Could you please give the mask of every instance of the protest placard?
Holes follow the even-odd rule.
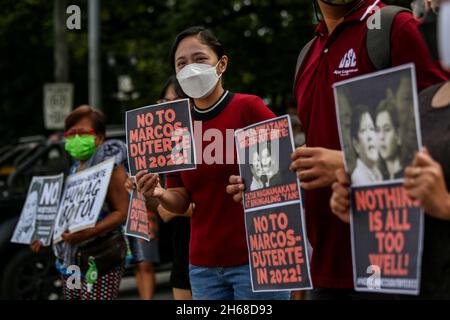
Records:
[[[29,187],[27,196],[17,225],[14,232],[11,242],[15,243],[28,244],[38,239],[45,247],[51,244],[52,229],[56,216],[59,204],[63,183],[63,174],[54,176],[39,176],[33,177]]]
[[[125,230],[126,235],[135,237],[143,239],[150,241],[151,237],[149,216],[148,211],[146,207],[146,203],[145,199],[137,190],[133,190],[130,196],[130,201],[127,218]]]
[[[163,173],[187,170],[196,168],[195,153],[195,149],[189,100],[185,99],[144,107],[126,112],[126,131],[128,154],[128,159],[130,174],[134,177],[139,171],[143,170],[154,173]]]
[[[50,130],[55,129],[64,129],[64,123],[65,119],[70,113],[72,111],[74,98],[74,85],[71,83],[46,83],[44,86],[44,120],[45,128]]]
[[[420,126],[418,112],[418,100],[414,65],[410,64],[337,83],[334,87],[336,110],[345,165],[351,181],[351,237],[354,281],[355,289],[359,291],[407,294],[418,294],[420,289],[420,269],[421,265],[424,221],[422,212],[417,203],[409,199],[403,185],[403,173],[421,146]]]
[[[244,208],[249,209],[279,204],[279,203],[299,200],[299,191],[297,178],[295,173],[288,169],[291,161],[290,155],[293,151],[293,144],[291,136],[290,120],[288,116],[283,116],[276,119],[259,123],[240,130],[236,130],[236,142],[237,154],[241,176],[246,183],[246,188],[244,194]]]
[[[83,170],[68,177],[66,180],[57,215],[54,227],[53,238],[54,243],[62,241],[62,234],[67,231],[72,233],[93,227],[97,221],[105,200],[114,164],[114,158],[111,158],[95,166]]]
[[[245,213],[246,234],[249,254],[251,277],[253,291],[277,291],[311,289],[312,287],[309,265],[309,259],[306,232],[299,184],[296,174],[289,170],[291,160],[290,156],[294,150],[293,136],[290,120],[287,115],[255,124],[236,131],[235,138],[240,174],[244,181],[246,187],[243,193],[243,202]]]
[[[250,259],[252,286],[254,291],[274,291],[298,289],[311,289],[311,284],[308,261],[307,245],[303,227],[300,202],[274,207],[247,212],[245,213],[248,246]]]
[[[357,187],[352,190],[352,231],[355,277],[355,288],[362,291],[369,291],[378,290],[383,292],[392,293],[418,294],[420,286],[420,272],[423,229],[423,214],[415,202],[408,198],[402,183],[391,183],[386,185],[379,185],[375,187]]]

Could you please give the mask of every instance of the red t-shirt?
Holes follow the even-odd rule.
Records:
[[[274,113],[256,96],[226,92],[216,104],[207,110],[199,110],[194,107],[192,114],[194,121],[194,136],[205,135],[200,146],[199,139],[196,139],[197,163],[197,169],[173,174],[167,174],[167,188],[185,187],[191,195],[191,201],[195,203],[195,210],[191,219],[190,258],[190,263],[197,266],[212,267],[219,267],[236,266],[248,263],[248,255],[245,228],[244,211],[241,203],[236,203],[231,196],[226,193],[226,188],[230,175],[239,175],[234,139],[234,130],[275,117]],[[206,157],[211,154],[218,160],[213,163]],[[216,136],[220,134],[223,138],[223,145]],[[203,131],[199,133],[200,127],[200,122]],[[213,151],[215,144],[218,148]]]
[[[346,17],[329,37],[324,21],[316,29],[317,37],[305,59],[298,76],[295,90],[298,107],[298,114],[305,131],[307,146],[340,150],[340,146],[332,86],[336,82],[376,71],[369,58],[366,46],[367,20],[370,8],[376,1],[368,0],[358,11]],[[332,214],[329,205],[331,194],[330,187],[305,192],[305,211],[308,236],[313,248],[311,270],[314,286],[321,288],[353,288],[350,236],[350,227]],[[391,36],[391,59],[393,66],[415,62],[419,91],[434,84],[446,80],[444,72],[438,69],[431,59],[428,49],[418,29],[419,22],[409,13],[405,12],[399,14],[394,20]],[[352,61],[347,68],[340,63],[348,56]],[[380,2],[376,2],[379,7],[385,6]]]

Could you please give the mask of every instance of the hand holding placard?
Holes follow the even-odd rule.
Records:
[[[138,192],[142,194],[144,197],[148,198],[152,197],[157,198],[161,198],[165,190],[161,187],[158,174],[148,173],[144,171],[140,171],[136,176],[136,180],[137,188]]]
[[[236,202],[241,202],[243,198],[243,193],[245,189],[245,185],[241,177],[240,176],[232,175],[229,179],[229,184],[226,189],[227,193],[233,196],[233,200]]]
[[[344,168],[343,154],[341,151],[322,148],[316,148],[298,147],[291,156],[292,162],[290,169],[297,172],[297,175],[302,182],[301,185],[303,189],[308,190],[331,186],[336,180],[335,171],[340,168]]]
[[[193,132],[189,101],[188,99],[184,99],[145,107],[126,112],[126,126],[128,157],[129,168],[131,176],[135,176],[139,171],[144,170],[154,173],[162,173],[196,169],[195,152],[195,143],[193,143]]]
[[[443,172],[442,166],[431,157],[426,149],[417,154],[411,166],[407,167],[405,171],[405,180],[404,185],[410,198],[418,200],[420,204],[426,212],[436,218],[446,220],[450,220],[450,194],[448,193]]]
[[[344,169],[339,169],[336,172],[337,183],[336,181],[332,186],[333,193],[330,202],[330,206],[334,214],[345,223],[350,223],[350,200],[349,181],[348,176]]]

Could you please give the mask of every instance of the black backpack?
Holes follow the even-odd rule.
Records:
[[[393,21],[398,14],[402,12],[412,12],[405,8],[397,6],[386,6],[380,9],[381,23],[381,29],[368,29],[366,39],[366,45],[369,57],[371,61],[377,70],[382,70],[391,67],[391,32]],[[315,37],[305,45],[298,56],[295,74],[294,83],[298,82],[297,81],[299,71],[309,50],[316,39]]]

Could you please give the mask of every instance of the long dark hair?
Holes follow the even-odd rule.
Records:
[[[201,26],[195,26],[186,29],[179,34],[177,36],[172,46],[170,58],[170,62],[174,71],[175,69],[175,54],[178,47],[182,40],[188,37],[193,36],[197,36],[201,42],[211,48],[215,53],[219,59],[223,56],[225,51],[223,46],[216,36],[214,35],[212,31]]]
[[[159,99],[164,99],[169,88],[169,87],[173,85],[176,93],[177,97],[181,99],[188,98],[184,92],[183,91],[175,75],[173,75],[169,77],[164,86],[160,94]]]
[[[385,112],[387,112],[390,117],[393,126],[394,132],[395,130],[396,134],[400,134],[400,122],[398,110],[396,105],[394,101],[393,101],[389,99],[379,102],[381,103],[377,106],[376,113],[377,117],[380,113]]]

